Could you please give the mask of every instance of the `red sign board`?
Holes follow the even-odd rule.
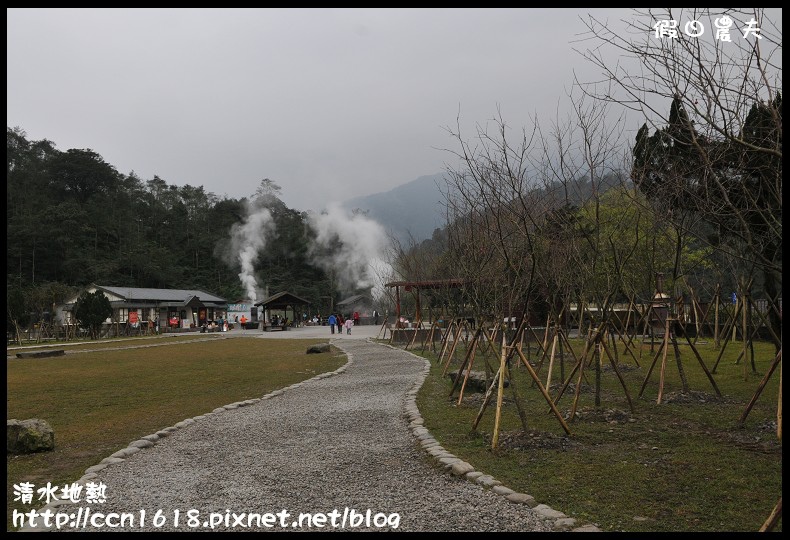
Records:
[[[129,314],[129,322],[132,323],[137,323],[138,321],[138,315],[137,311],[131,311]]]

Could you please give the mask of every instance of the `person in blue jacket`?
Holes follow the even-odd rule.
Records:
[[[335,325],[337,321],[337,320],[334,314],[331,314],[328,318],[327,323],[328,321],[329,327],[330,325],[331,334],[335,334]]]

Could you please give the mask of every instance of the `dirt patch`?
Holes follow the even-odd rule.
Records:
[[[777,426],[776,421],[767,421],[753,428],[736,428],[730,431],[719,432],[716,435],[718,439],[725,441],[729,444],[738,446],[751,451],[770,454],[782,454],[782,444],[777,435]]]
[[[574,421],[580,421],[592,423],[595,422],[602,422],[611,424],[615,424],[635,421],[632,417],[629,411],[614,409],[600,409],[585,407],[576,410]],[[570,410],[565,410],[563,416],[566,420],[570,420]]]
[[[580,442],[571,439],[567,436],[562,436],[547,432],[532,430],[528,432],[521,431],[501,432],[499,439],[499,448],[503,450],[515,450],[520,451],[534,449],[547,449],[563,451],[567,451],[573,448],[583,446]]]
[[[618,363],[617,367],[618,371],[622,373],[642,369],[641,367],[635,365],[623,363]],[[602,367],[602,371],[607,372],[614,371],[611,364],[604,364]]]
[[[472,393],[465,391],[464,396],[462,401],[463,405],[481,407],[486,395],[482,393]],[[503,396],[503,405],[509,405],[513,403],[512,398],[507,396]],[[491,398],[488,406],[495,408],[496,406],[496,393]],[[457,404],[457,393],[450,401]]]
[[[672,403],[691,404],[696,403],[700,404],[711,403],[724,403],[726,399],[715,394],[711,394],[704,392],[691,390],[687,392],[669,392],[663,396],[663,401],[667,403]]]

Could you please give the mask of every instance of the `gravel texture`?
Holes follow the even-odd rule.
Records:
[[[351,361],[329,377],[322,375],[255,400],[232,404],[157,432],[156,436],[130,442],[130,447],[91,469],[81,481],[105,483],[107,500],[102,504],[65,505],[45,507],[75,522],[90,508],[91,514],[129,513],[133,518],[128,526],[109,528],[102,517],[95,520],[103,527],[91,527],[91,518],[73,527],[66,523],[60,530],[145,531],[257,530],[338,531],[346,513],[345,530],[450,531],[557,531],[555,518],[514,500],[509,489],[499,494],[475,479],[484,478],[458,460],[443,465],[426,450],[441,448],[424,429],[413,399],[428,370],[427,361],[403,350],[362,339],[332,341],[347,353]],[[298,522],[300,513],[327,515],[323,528]],[[270,518],[271,528],[248,523],[248,514],[279,514]],[[144,525],[140,524],[141,509],[146,511]],[[179,525],[174,525],[174,513],[179,512]]]

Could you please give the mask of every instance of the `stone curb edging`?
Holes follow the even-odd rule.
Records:
[[[153,434],[147,435],[129,443],[128,447],[122,449],[101,460],[98,464],[87,468],[83,476],[73,483],[83,486],[98,477],[97,473],[114,464],[123,462],[130,456],[146,448],[152,447],[162,439],[179,430],[197,422],[202,419],[227,411],[255,404],[282,395],[285,391],[301,387],[304,383],[341,374],[353,363],[353,355],[343,352],[347,357],[347,362],[336,370],[319,374],[307,379],[273,391],[259,398],[255,398],[237,402],[216,408],[210,412],[180,421],[172,426],[164,428]],[[38,510],[39,513],[48,510],[55,512],[58,507],[71,503],[71,501],[63,500],[57,500],[49,503]],[[47,530],[44,526],[30,527],[26,525],[17,530],[21,532],[42,531]]]
[[[552,521],[552,528],[556,531],[585,532],[603,532],[596,526],[591,524],[575,527],[577,520],[544,504],[538,504],[533,496],[523,493],[519,493],[505,486],[498,480],[480,471],[476,471],[472,465],[455,456],[443,448],[424,426],[424,421],[416,404],[416,395],[430,372],[431,365],[429,359],[410,353],[417,359],[423,361],[425,365],[421,377],[406,394],[405,415],[409,421],[409,428],[423,449],[453,475],[458,476],[487,488],[515,504],[525,504],[546,521]],[[385,345],[394,349],[409,352],[391,345]]]

